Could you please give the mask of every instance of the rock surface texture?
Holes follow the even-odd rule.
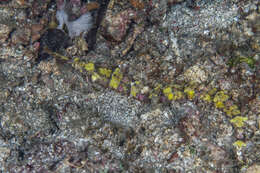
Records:
[[[90,172],[129,172],[214,173],[258,173],[260,169],[260,17],[260,4],[258,0],[143,0],[98,0],[94,1],[78,0],[5,0],[0,2],[0,172],[12,173],[17,172],[29,173],[48,172],[66,173],[71,172],[83,173]]]

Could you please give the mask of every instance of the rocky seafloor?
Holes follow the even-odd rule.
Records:
[[[84,172],[124,172],[215,173],[260,173],[260,4],[258,0],[101,0],[94,1],[81,0],[0,0],[0,172],[7,173]],[[68,14],[68,20],[63,16]]]

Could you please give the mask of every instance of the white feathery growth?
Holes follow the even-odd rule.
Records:
[[[92,21],[92,17],[90,13],[88,12],[82,15],[77,19],[73,21],[69,21],[68,19],[69,17],[65,10],[65,2],[59,10],[57,10],[56,17],[59,22],[59,26],[56,28],[61,29],[63,29],[64,24],[66,25],[69,33],[69,36],[72,38],[78,36],[83,32],[88,32],[91,28],[93,24]]]

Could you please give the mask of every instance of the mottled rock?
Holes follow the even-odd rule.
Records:
[[[136,12],[130,9],[126,9],[128,10],[125,10],[116,14],[117,15],[110,14],[106,15],[102,25],[103,27],[104,32],[102,33],[106,38],[115,40],[116,41],[122,41],[122,40],[125,36],[129,27],[130,27],[131,20],[135,18],[136,16]]]
[[[169,114],[172,114],[168,111],[163,111],[159,109],[155,109],[157,110],[151,111],[141,115],[140,120],[140,124],[137,130],[140,135],[143,136],[141,140],[141,145],[143,149],[142,152],[136,162],[141,162],[141,160],[145,160],[148,161],[155,166],[159,166],[158,162],[156,161],[160,160],[164,160],[165,161],[171,158],[175,150],[184,140],[182,136],[176,131],[174,129],[174,125],[170,122],[169,118]],[[165,165],[168,162],[164,162]]]
[[[18,44],[16,45],[20,44],[25,45],[29,44],[31,35],[31,30],[29,28],[25,27],[26,28],[17,28],[17,30],[15,30],[12,34],[11,40],[13,44]]]
[[[60,72],[56,63],[52,62],[44,62],[42,61],[39,65],[38,67],[42,72],[44,74],[54,73],[55,74],[59,74]]]
[[[22,22],[26,22],[25,21],[27,18],[28,17],[26,11],[25,10],[21,10],[17,16],[17,19]]]
[[[9,90],[5,89],[6,90],[1,90],[0,93],[0,99],[3,101],[7,99],[10,94]]]
[[[253,165],[248,168],[246,173],[259,173],[260,171],[260,165],[259,164],[255,164]]]
[[[8,156],[9,156],[10,152],[11,149],[8,147],[6,147],[0,146],[0,166],[3,167],[4,167],[4,162]]]
[[[44,1],[20,0],[21,4],[28,4],[29,8],[24,9],[25,5],[15,8],[19,4],[14,0],[8,4],[0,1],[0,21],[6,21],[5,25],[17,27],[30,26],[32,37],[30,44],[18,46],[6,42],[0,46],[0,172],[88,172],[199,172],[248,173],[258,168],[259,152],[259,88],[259,23],[255,11],[259,10],[258,0],[241,1],[237,0],[231,2],[223,0],[131,0],[127,1],[105,0],[100,4],[100,10],[91,11],[94,21],[100,21],[104,18],[110,17],[109,25],[99,27],[99,22],[95,22],[99,33],[92,32],[83,39],[96,38],[95,46],[86,51],[88,46],[84,42],[73,39],[74,45],[66,49],[62,41],[65,33],[60,34],[55,31],[46,37],[45,41],[33,43],[42,33],[37,24],[46,25],[64,0],[53,1],[49,0]],[[84,62],[93,62],[97,71],[100,66],[113,70],[119,66],[123,76],[121,81],[122,87],[115,91],[88,78],[91,73],[72,68],[71,61],[60,62],[55,58],[34,64],[38,52],[44,46],[64,56],[71,58],[77,57]],[[229,122],[233,117],[228,116],[227,112],[234,103],[242,116],[248,119],[242,129],[234,126]],[[226,109],[218,109],[212,102],[219,91],[224,89],[229,98],[224,104]],[[181,98],[168,102],[162,95],[167,86],[173,94],[180,93]],[[232,67],[233,72],[229,73],[227,60],[243,55],[243,61]],[[142,93],[136,96],[139,102],[128,96],[131,83]],[[71,10],[81,15],[79,4],[87,0],[66,0],[77,6]],[[254,56],[255,67],[250,69],[245,61]],[[126,9],[135,11],[137,17],[123,16]],[[242,148],[238,149],[232,145],[236,140],[240,140]],[[202,84],[193,86],[186,82],[195,81]],[[146,103],[146,94],[151,100],[152,104]],[[46,51],[49,58],[57,55]],[[189,97],[188,93],[194,90],[193,97]],[[90,11],[94,5],[84,8]],[[27,17],[24,22],[24,14],[22,10],[26,12]],[[127,91],[123,95],[124,83]],[[102,27],[109,33],[102,32]],[[106,11],[108,1],[110,8]],[[207,95],[206,99],[199,97]],[[112,25],[115,21],[119,25]]]
[[[208,79],[208,75],[201,67],[203,66],[195,65],[191,67],[186,71],[185,71],[184,75],[187,80],[190,81],[199,83],[204,82]]]
[[[31,27],[31,31],[32,39],[31,37],[32,42],[36,41],[37,40],[41,37],[40,31],[42,31],[44,27],[42,24],[33,24]]]
[[[120,126],[133,127],[135,128],[138,117],[137,118],[138,113],[142,110],[141,105],[141,103],[135,100],[129,100],[117,93],[108,91],[104,93],[98,97],[97,102],[97,108],[98,112],[102,118],[106,121],[111,122]]]
[[[141,10],[144,9],[145,5],[145,4],[143,0],[130,0],[130,2],[133,7]]]
[[[0,42],[1,44],[5,42],[8,38],[9,36],[10,31],[11,33],[12,28],[10,26],[2,24],[0,24]]]
[[[162,1],[158,0],[153,0],[152,3],[149,3],[148,7],[150,11],[149,14],[150,14],[149,19],[151,22],[151,23],[155,24],[156,23],[160,23],[164,21],[163,19],[166,13],[168,5],[167,4],[167,0]]]

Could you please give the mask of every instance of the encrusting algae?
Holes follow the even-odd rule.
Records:
[[[168,85],[164,86],[161,84],[155,84],[152,86],[147,86],[143,85],[142,81],[130,81],[124,80],[124,75],[120,67],[115,68],[114,70],[109,68],[105,67],[96,66],[93,62],[85,62],[80,60],[80,58],[73,58],[72,66],[78,70],[83,73],[87,73],[87,75],[92,82],[99,84],[102,86],[110,88],[122,94],[126,94],[131,97],[141,101],[149,102],[153,100],[157,100],[162,103],[173,103],[176,101],[185,99],[185,98],[191,101],[194,100],[198,100],[204,102],[208,104],[213,104],[215,108],[221,111],[231,118],[236,115],[236,117],[230,120],[230,123],[234,125],[235,127],[240,128],[244,126],[246,121],[247,121],[247,117],[239,116],[241,113],[239,108],[230,98],[232,97],[224,90],[220,90],[213,88],[210,90],[201,92],[195,87],[194,83],[188,83],[184,85],[186,87],[175,84]],[[68,60],[69,58],[62,56],[56,56],[57,54],[56,52],[53,57],[60,58],[64,60]],[[229,102],[229,104],[226,103]]]
[[[119,67],[112,69],[105,67],[96,66],[93,62],[85,62],[80,60],[80,58],[74,58],[72,63],[73,67],[81,72],[85,72],[91,81],[97,83],[101,84],[102,86],[110,88],[123,94],[127,94],[127,95],[136,99],[140,101],[146,101],[157,100],[162,103],[166,102],[168,103],[172,103],[179,100],[187,99],[191,101],[193,100],[197,100],[211,104],[217,109],[221,111],[231,118],[236,115],[236,117],[229,121],[236,127],[244,127],[244,122],[248,119],[245,117],[239,116],[241,113],[239,107],[231,101],[231,104],[225,104],[229,101],[231,97],[226,91],[213,88],[207,91],[201,91],[196,87],[196,81],[191,81],[191,83],[186,83],[180,86],[176,84],[167,84],[164,86],[161,84],[150,84],[153,86],[147,86],[142,83],[142,81],[132,81],[124,80],[123,70]],[[131,1],[131,3],[136,5],[136,8],[140,8],[142,4],[139,4],[139,1]],[[51,55],[53,55],[64,60],[70,59],[55,53]],[[62,17],[60,25],[67,24]],[[64,7],[60,6],[60,13],[64,11]],[[245,61],[245,59],[242,60]]]

